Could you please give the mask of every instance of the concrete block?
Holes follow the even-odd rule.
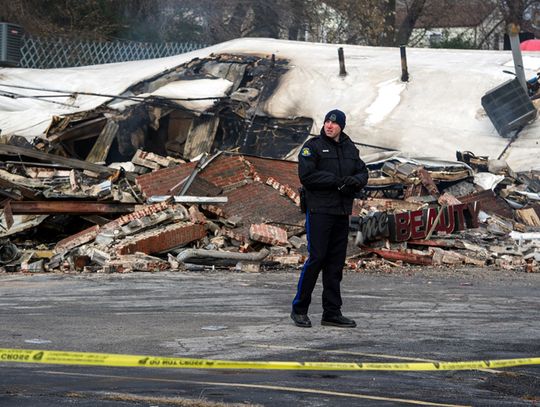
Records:
[[[303,237],[293,236],[290,239],[289,237],[289,242],[294,248],[298,249],[304,246],[305,247],[307,247],[307,240],[306,235],[301,236]]]

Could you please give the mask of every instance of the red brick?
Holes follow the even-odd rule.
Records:
[[[169,190],[175,186],[181,181],[192,173],[196,163],[191,162],[176,166],[159,170],[156,170],[150,173],[141,175],[142,176],[137,177],[135,181],[142,193],[147,198],[154,195],[167,195]]]
[[[206,224],[206,217],[199,211],[197,205],[193,205],[189,207],[188,211],[190,216],[190,220],[194,223],[197,223]]]
[[[62,251],[66,251],[76,247],[94,240],[100,231],[100,228],[97,224],[76,234],[68,237],[59,241],[56,245],[54,251],[57,253]]]
[[[133,220],[141,218],[161,211],[173,205],[166,202],[161,202],[155,204],[142,206],[141,208],[131,213],[120,217],[102,226],[101,230],[105,230],[114,229],[121,226],[125,225]]]
[[[158,230],[154,230],[138,235],[133,239],[129,239],[124,243],[117,246],[116,250],[118,254],[132,254],[136,252],[140,252],[148,254],[157,253],[168,250],[202,238],[206,235],[205,227],[201,224],[179,223],[166,226]]]
[[[251,182],[233,190],[224,192],[228,198],[228,202],[220,206],[224,213],[220,217],[229,217],[235,215],[242,217],[244,225],[234,229],[234,232],[245,236],[245,239],[249,239],[249,225],[271,221],[280,224],[297,225],[302,228],[306,219],[292,200],[285,196],[281,196],[278,191],[268,185],[257,182]]]
[[[266,224],[251,224],[249,234],[251,239],[257,241],[273,245],[287,245],[288,243],[286,230],[278,227]]]
[[[296,190],[300,187],[300,182],[298,176],[298,164],[295,162],[282,160],[262,158],[260,157],[250,157],[245,158],[252,164],[254,171],[258,173],[262,180],[270,177],[275,178],[281,185],[287,185]]]
[[[232,239],[242,243],[249,243],[250,241],[248,237],[246,235],[238,233],[230,229],[225,228],[221,228],[221,234]]]

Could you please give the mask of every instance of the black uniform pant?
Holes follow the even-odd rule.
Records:
[[[308,212],[306,216],[306,228],[309,256],[302,269],[297,288],[297,292],[292,305],[293,312],[300,314],[307,314],[311,299],[312,293],[321,270],[323,275],[323,291],[322,295],[323,317],[340,316],[342,303],[340,287],[346,255],[348,239],[349,219],[348,215],[334,215]]]

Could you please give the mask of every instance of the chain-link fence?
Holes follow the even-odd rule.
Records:
[[[54,39],[48,39],[25,36],[22,44],[20,66],[26,68],[53,68],[70,67],[139,60],[165,57],[184,53],[205,47],[206,45],[194,43],[154,43],[132,42],[109,42],[75,41],[60,38]]]

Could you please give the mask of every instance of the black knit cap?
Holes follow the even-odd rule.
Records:
[[[340,126],[341,130],[344,130],[346,123],[346,117],[345,113],[337,109],[336,109],[329,111],[326,115],[324,121],[325,122],[329,120],[336,123]]]

